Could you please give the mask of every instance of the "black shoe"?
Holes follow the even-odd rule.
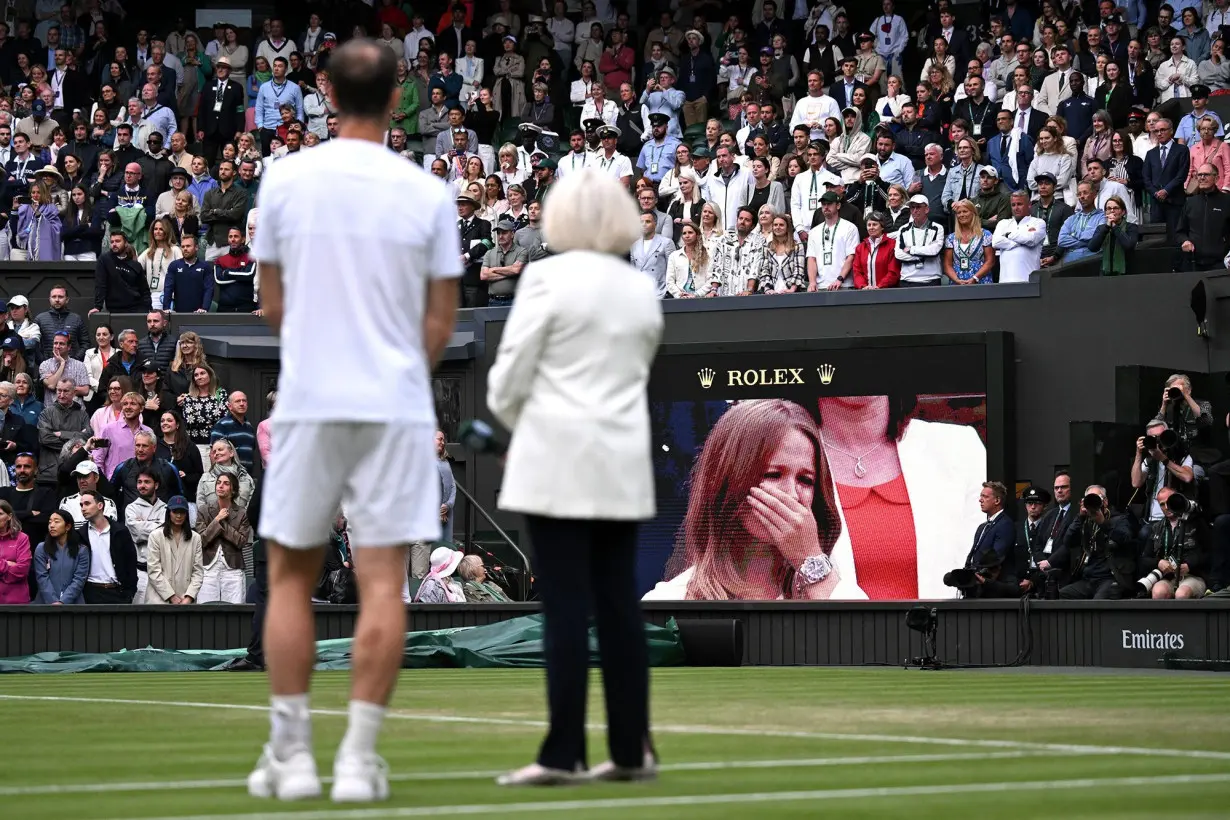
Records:
[[[224,671],[265,671],[265,665],[254,662],[248,655],[231,660],[220,668]]]

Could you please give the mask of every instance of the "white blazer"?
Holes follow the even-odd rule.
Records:
[[[617,257],[590,252],[569,252],[534,263],[525,269],[488,378],[488,408],[512,433],[499,502],[500,509],[559,518],[645,520],[655,515],[655,489],[651,454],[652,444],[646,391],[650,369],[662,334],[663,320],[655,282]]]
[[[986,472],[986,451],[976,431],[961,425],[911,420],[898,444],[898,455],[907,489],[914,523],[920,600],[955,598],[958,591],[943,584],[943,575],[950,570],[964,566],[976,528],[986,520],[977,503]],[[867,596],[858,584],[847,522],[835,487],[842,530],[830,556],[840,576],[840,583],[835,587],[831,600],[865,600]],[[647,600],[683,600],[692,570],[688,569],[675,578],[658,584],[642,599]]]

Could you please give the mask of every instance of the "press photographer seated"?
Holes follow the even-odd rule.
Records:
[[[1181,599],[1202,598],[1207,588],[1204,578],[1208,564],[1208,539],[1207,526],[1198,516],[1198,509],[1184,496],[1168,488],[1162,488],[1157,494],[1156,500],[1163,510],[1164,518],[1150,524],[1150,535],[1142,554],[1142,569],[1151,570],[1138,583],[1140,597],[1151,597],[1156,600],[1176,598]]]
[[[1135,585],[1137,562],[1133,525],[1129,516],[1114,513],[1109,506],[1105,489],[1097,484],[1087,488],[1080,509],[1077,523],[1069,529],[1063,543],[1052,555],[1048,565],[1068,572],[1073,581],[1059,589],[1059,597],[1065,599],[1093,599],[1098,600],[1122,598]]]
[[[1145,435],[1137,439],[1135,457],[1131,470],[1131,482],[1134,489],[1144,489],[1150,501],[1147,516],[1150,522],[1161,521],[1165,515],[1158,501],[1158,492],[1163,488],[1186,490],[1189,495],[1195,495],[1190,486],[1194,480],[1193,461],[1185,445],[1175,432],[1164,421],[1154,420],[1146,428]]]

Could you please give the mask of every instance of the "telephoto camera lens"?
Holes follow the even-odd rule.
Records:
[[[1152,450],[1157,448],[1158,444],[1158,437],[1151,435],[1147,435],[1143,437],[1143,445],[1145,450]]]
[[[1103,499],[1098,493],[1090,493],[1083,498],[1083,506],[1090,512],[1097,512],[1101,510],[1103,506]]]
[[[1178,400],[1182,395],[1182,391],[1178,388],[1174,387],[1170,387],[1167,391],[1167,398],[1170,400]]]
[[[1191,502],[1184,496],[1174,491],[1166,500],[1166,506],[1173,512],[1178,515],[1182,515],[1188,512],[1191,507]]]
[[[1141,593],[1141,597],[1149,597],[1154,586],[1160,581],[1167,577],[1171,573],[1165,573],[1159,569],[1155,569],[1137,582],[1138,591]]]
[[[1161,432],[1157,437],[1157,441],[1161,448],[1166,449],[1170,449],[1179,443],[1179,435],[1173,430],[1168,429]]]

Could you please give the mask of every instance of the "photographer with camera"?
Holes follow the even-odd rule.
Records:
[[[1127,515],[1113,513],[1108,503],[1105,489],[1097,484],[1087,488],[1080,507],[1078,523],[1069,529],[1064,542],[1052,555],[1049,565],[1068,571],[1072,581],[1057,591],[1061,599],[1088,599],[1101,600],[1122,598],[1127,590],[1133,589],[1137,572],[1137,557],[1133,522]]]
[[[1146,565],[1153,565],[1151,571],[1137,582],[1140,597],[1151,596],[1154,600],[1173,599],[1194,599],[1203,597],[1207,587],[1204,578],[1208,559],[1206,526],[1199,518],[1197,505],[1181,494],[1169,488],[1161,488],[1156,499],[1164,513],[1164,519],[1150,524],[1150,536],[1143,552],[1143,559]]]
[[[1160,408],[1154,420],[1165,422],[1179,437],[1186,445],[1190,445],[1202,429],[1211,428],[1213,424],[1212,406],[1209,401],[1197,400],[1192,397],[1192,385],[1189,377],[1184,374],[1173,374],[1166,381]]]
[[[1193,496],[1190,486],[1194,479],[1193,460],[1187,452],[1185,443],[1164,421],[1154,420],[1147,426],[1145,435],[1137,439],[1135,457],[1131,470],[1131,484],[1138,490],[1143,488],[1149,501],[1146,518],[1151,522],[1161,521],[1164,517],[1164,511],[1158,501],[1158,492],[1164,487],[1177,490],[1188,489]]]

